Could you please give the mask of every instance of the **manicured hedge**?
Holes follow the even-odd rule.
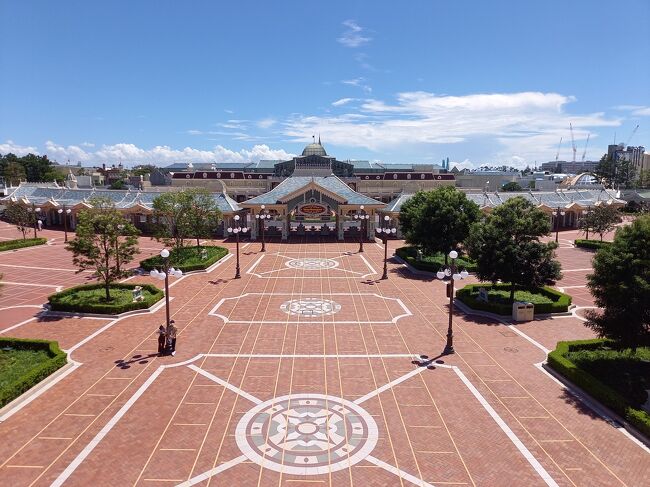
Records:
[[[63,302],[62,298],[83,290],[104,290],[104,284],[99,283],[97,284],[85,285],[73,287],[49,296],[50,309],[54,311],[106,314],[118,314],[133,310],[146,309],[150,307],[164,297],[163,291],[152,285],[148,284],[111,283],[111,289],[127,289],[131,290],[138,285],[142,287],[147,293],[143,292],[144,299],[142,301],[117,304],[105,303],[90,303],[83,305],[72,305],[67,302]]]
[[[397,255],[413,267],[417,269],[437,273],[444,265],[444,255],[440,254],[433,256],[423,256],[423,260],[419,261],[417,259],[417,249],[413,247],[408,246],[395,249],[395,254]],[[456,260],[456,264],[460,269],[464,269],[470,272],[474,272],[476,269],[476,263],[466,258],[461,257]]]
[[[611,242],[605,241],[596,240],[576,239],[574,242],[577,247],[589,249],[593,250],[597,250],[605,246],[611,245]]]
[[[567,342],[559,342],[556,349],[548,354],[547,361],[548,365],[554,370],[584,390],[595,399],[616,412],[645,435],[650,437],[650,415],[644,411],[631,407],[623,396],[616,391],[570,361],[566,356],[569,352],[584,349],[597,349],[608,343],[608,340],[598,339]]]
[[[478,300],[478,294],[479,288],[483,287],[489,292],[490,289],[510,290],[510,284],[506,283],[500,284],[481,283],[477,284],[470,284],[457,291],[456,296],[459,300],[471,308],[477,310],[486,311],[502,315],[512,315],[512,303],[486,302]],[[545,296],[553,300],[553,303],[549,303],[535,304],[535,314],[559,313],[566,312],[571,304],[571,296],[563,293],[550,287],[546,286],[534,289],[520,288],[516,288]]]
[[[47,240],[46,238],[31,238],[29,239],[20,239],[5,241],[0,241],[0,252],[5,251],[34,246],[46,244]]]
[[[67,363],[67,357],[66,353],[60,350],[57,342],[32,339],[6,338],[0,338],[0,348],[9,347],[16,349],[33,350],[47,350],[50,359],[37,365],[18,379],[8,384],[4,384],[0,391],[0,407],[4,406],[56,371]]]
[[[228,249],[217,246],[201,246],[198,250],[205,249],[208,253],[208,258],[202,261],[198,256],[197,246],[191,247],[184,247],[180,249],[175,248],[170,250],[170,258],[169,256],[170,265],[184,272],[203,270],[209,267],[229,253]],[[157,255],[141,261],[140,266],[143,270],[148,271],[155,269],[161,270],[163,263],[163,258]]]

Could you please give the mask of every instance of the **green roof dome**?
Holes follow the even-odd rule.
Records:
[[[306,146],[302,152],[302,156],[318,155],[319,156],[328,156],[324,148],[319,141],[318,143],[312,143]]]

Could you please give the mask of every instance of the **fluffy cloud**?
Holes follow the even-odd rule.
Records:
[[[342,98],[332,102],[332,106],[336,106],[336,107],[345,105],[357,99],[353,98]]]
[[[368,94],[372,92],[371,86],[367,84],[366,79],[362,77],[346,80],[342,80],[341,83],[346,85],[353,86],[360,88],[366,93]]]
[[[347,20],[341,23],[346,29],[341,36],[336,40],[346,47],[355,48],[368,43],[373,39],[363,34],[365,29],[360,26],[353,20]]]
[[[28,146],[22,146],[13,142],[12,140],[8,140],[4,143],[0,143],[0,154],[5,154],[12,153],[18,156],[22,156],[26,155],[30,153],[39,155],[39,152],[36,147]]]
[[[484,154],[485,158],[496,158],[522,164],[555,154],[557,143],[562,135],[568,141],[568,126],[572,122],[578,143],[586,138],[593,128],[620,125],[621,120],[608,118],[602,113],[595,113],[579,115],[566,113],[565,106],[576,100],[572,97],[554,93],[528,92],[496,94],[474,94],[463,96],[438,95],[431,93],[418,91],[398,94],[394,102],[370,99],[364,101],[356,111],[349,110],[345,114],[320,116],[294,116],[285,124],[285,135],[306,141],[311,133],[320,132],[325,140],[334,145],[365,148],[375,151],[399,148],[404,145],[470,143],[474,140],[485,139],[496,140],[501,146],[501,150],[493,154]]]
[[[264,144],[254,146],[250,149],[243,149],[239,151],[234,151],[218,145],[211,150],[201,150],[189,147],[181,149],[174,149],[168,146],[157,146],[150,149],[143,149],[133,144],[123,143],[111,145],[104,145],[94,151],[87,151],[76,145],[63,146],[47,140],[44,153],[52,159],[61,163],[69,161],[73,163],[80,161],[86,164],[116,163],[120,161],[127,166],[139,164],[148,164],[165,165],[177,162],[253,162],[266,159],[281,160],[290,159],[294,155],[282,150],[275,150]]]

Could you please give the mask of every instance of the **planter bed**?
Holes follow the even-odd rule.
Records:
[[[34,246],[46,244],[47,240],[46,238],[32,238],[28,239],[20,239],[4,241],[0,241],[0,252],[5,251]]]
[[[169,264],[172,266],[179,269],[184,272],[203,270],[209,267],[228,254],[228,249],[217,246],[203,246],[199,247],[194,246],[190,247],[183,247],[179,249],[175,248],[170,250]],[[140,262],[140,266],[143,270],[148,271],[155,269],[161,270],[163,266],[163,259],[158,254]],[[207,254],[207,258],[203,259],[200,253],[204,248]]]
[[[417,258],[417,248],[407,246],[395,249],[395,254],[405,261],[414,268],[435,273],[445,266],[445,258],[442,253],[431,256],[427,255],[423,255],[422,260],[418,261]],[[474,272],[476,269],[476,263],[466,257],[460,257],[455,261],[458,268],[467,270],[469,272]]]
[[[50,310],[56,311],[115,315],[134,310],[147,309],[164,297],[163,291],[150,284],[138,284],[112,283],[110,287],[111,301],[107,303],[105,299],[105,289],[104,284],[99,284],[84,285],[71,288],[49,296]],[[143,301],[133,302],[133,289],[138,285],[142,287]]]
[[[501,315],[512,315],[512,304],[509,300],[510,290],[510,284],[498,284],[482,283],[468,285],[457,291],[456,296],[459,300],[471,308],[477,310],[487,311]],[[515,301],[533,302],[535,309],[535,314],[560,313],[567,312],[571,302],[571,296],[546,286],[532,289],[517,288],[515,292]],[[479,288],[485,288],[488,292],[488,302],[478,300]]]
[[[593,250],[597,250],[603,247],[611,245],[611,242],[605,241],[596,240],[576,239],[574,242],[576,247],[588,249]]]
[[[57,342],[31,339],[5,338],[0,338],[0,407],[4,406],[56,371],[67,363],[67,355],[59,349]]]
[[[602,404],[616,412],[650,439],[650,415],[640,407],[647,397],[645,390],[650,388],[650,354],[650,347],[640,347],[633,356],[629,350],[616,350],[614,341],[603,339],[559,342],[556,349],[549,354],[547,360],[549,367],[582,389]]]

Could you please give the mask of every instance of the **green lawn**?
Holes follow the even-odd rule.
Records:
[[[46,244],[48,240],[45,238],[29,238],[25,239],[20,239],[4,241],[0,241],[0,251],[7,251],[27,247]]]
[[[69,294],[61,296],[60,303],[67,305],[77,306],[82,305],[104,305],[108,304],[119,307],[124,305],[129,304],[133,301],[133,295],[131,289],[111,288],[110,291],[111,300],[106,302],[105,289],[102,287],[94,289],[81,289]],[[146,301],[148,297],[153,298],[153,294],[143,288],[143,295]]]
[[[170,254],[169,261],[171,266],[178,268],[184,272],[206,269],[229,253],[226,248],[215,246],[193,246],[189,247],[175,248],[170,250]],[[140,262],[140,266],[147,271],[154,269],[161,270],[163,263],[163,258],[157,255]]]
[[[572,362],[618,392],[633,406],[638,408],[644,403],[647,397],[646,390],[650,388],[650,347],[640,347],[633,355],[630,349],[617,350],[605,346],[601,348],[592,350],[577,350],[568,352],[565,357]]]
[[[473,309],[487,311],[503,315],[510,315],[512,311],[512,304],[510,300],[510,284],[506,283],[493,284],[489,283],[469,284],[456,292],[456,297],[465,304]],[[549,287],[545,286],[537,288],[516,288],[514,297],[515,301],[532,302],[535,307],[535,314],[566,312],[571,303],[571,296]],[[488,302],[479,300],[479,289],[484,287],[488,294]]]
[[[0,351],[0,390],[6,389],[9,385],[14,383],[24,376],[32,369],[46,362],[51,358],[47,349],[38,350],[16,349],[12,349],[8,346],[4,346]]]

